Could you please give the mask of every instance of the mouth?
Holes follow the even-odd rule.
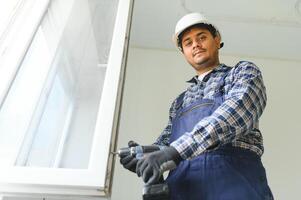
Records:
[[[196,56],[201,54],[205,52],[205,50],[199,50],[201,51],[197,51],[193,53],[193,56]]]

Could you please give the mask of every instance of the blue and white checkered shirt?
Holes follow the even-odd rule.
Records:
[[[167,126],[158,138],[155,143],[157,145],[171,146],[175,147],[183,159],[190,159],[202,153],[211,147],[217,144],[222,144],[231,143],[233,146],[251,150],[260,156],[263,154],[263,141],[261,133],[258,128],[258,121],[266,105],[266,92],[261,73],[258,67],[253,63],[245,61],[241,61],[235,67],[231,67],[221,64],[204,77],[205,78],[201,81],[196,77],[189,81],[191,84],[185,92],[182,106],[187,107],[200,98],[213,99],[222,79],[224,79],[224,101],[210,116],[203,119],[198,122],[192,132],[187,132],[170,144],[169,139],[171,134],[172,122],[176,112],[176,106],[178,98],[175,99],[171,106],[169,114],[169,121]]]

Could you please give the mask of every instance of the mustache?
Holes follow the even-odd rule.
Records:
[[[192,52],[193,56],[194,56],[199,53],[205,52],[206,50],[207,49],[200,48],[198,49],[197,49]]]

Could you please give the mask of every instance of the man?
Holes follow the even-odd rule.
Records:
[[[177,167],[170,171],[167,181],[171,194],[171,200],[251,200],[274,199],[267,183],[265,171],[260,158],[263,153],[263,146],[262,135],[258,128],[259,119],[266,105],[266,97],[265,88],[259,68],[250,62],[242,61],[233,67],[229,67],[219,62],[219,49],[223,46],[220,33],[215,26],[198,13],[190,13],[181,18],[176,25],[174,39],[175,43],[186,59],[195,70],[197,75],[190,80],[191,86],[174,100],[170,109],[169,123],[154,144],[160,146],[161,150],[148,154],[138,161],[134,158],[129,157],[120,159],[126,169],[134,170],[148,184],[157,183],[164,171],[170,169],[170,163]],[[128,146],[138,145],[133,143]]]

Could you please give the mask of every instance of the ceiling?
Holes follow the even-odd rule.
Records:
[[[225,44],[221,53],[227,55],[251,56],[282,59],[287,59],[301,61],[301,25],[301,0],[226,0],[228,1],[215,0],[135,0],[131,34],[131,46],[137,47],[167,49],[175,49],[171,39],[176,22],[185,14],[191,12],[201,12],[218,27],[222,35],[222,39]]]

